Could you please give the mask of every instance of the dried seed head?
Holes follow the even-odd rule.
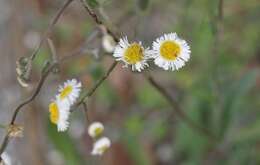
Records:
[[[16,69],[17,75],[17,79],[21,86],[26,87],[28,87],[28,85],[30,78],[32,67],[32,60],[26,57],[21,57],[16,63]]]
[[[11,137],[23,137],[23,133],[24,129],[22,126],[14,124],[10,125],[9,125],[7,129],[8,136]]]

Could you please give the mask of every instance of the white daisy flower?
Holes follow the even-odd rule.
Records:
[[[88,134],[93,138],[95,138],[99,136],[103,133],[104,129],[104,127],[102,123],[98,122],[95,122],[91,124],[88,129]]]
[[[185,61],[186,62],[189,60],[191,51],[189,46],[185,40],[179,38],[176,33],[170,33],[155,39],[157,40],[153,42],[153,53],[152,57],[154,58],[154,63],[165,70],[177,70],[185,65]]]
[[[67,80],[64,84],[64,85],[59,87],[59,92],[58,96],[61,101],[66,100],[70,103],[70,105],[74,104],[75,103],[77,98],[79,97],[81,90],[81,82],[77,82],[76,78],[71,80]]]
[[[111,140],[110,142],[109,138],[105,137],[103,137],[101,138],[94,143],[94,145],[93,149],[91,153],[93,155],[102,155],[111,145]]]
[[[51,102],[49,106],[50,117],[50,121],[55,124],[57,125],[58,132],[59,131],[66,131],[69,125],[68,118],[69,120],[70,110],[70,104],[66,101],[68,100],[61,101],[58,97],[56,100]]]
[[[115,48],[113,56],[115,57],[117,61],[122,61],[125,63],[124,67],[126,67],[131,64],[133,72],[134,71],[138,71],[140,72],[147,66],[148,66],[147,60],[150,56],[151,55],[151,51],[147,47],[146,49],[143,47],[141,42],[137,42],[129,43],[127,37],[124,37],[120,39],[118,44]]]

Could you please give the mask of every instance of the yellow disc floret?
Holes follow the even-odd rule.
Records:
[[[124,54],[124,59],[130,64],[136,64],[138,62],[142,61],[144,57],[143,51],[144,51],[140,44],[136,43],[134,43],[130,45],[126,50]]]
[[[104,129],[102,127],[98,127],[100,128],[97,128],[94,130],[95,134],[95,136],[97,136],[101,135]]]
[[[59,110],[57,104],[58,103],[52,102],[49,106],[50,118],[51,122],[55,124],[59,123],[58,122],[59,116]]]
[[[180,52],[180,47],[176,42],[172,41],[167,41],[163,42],[160,48],[160,53],[162,57],[168,60],[174,60],[179,56]]]
[[[71,85],[66,86],[61,92],[60,95],[60,99],[64,99],[65,98],[72,92],[73,88]]]
[[[103,146],[102,146],[99,148],[97,150],[98,153],[103,153],[110,147],[106,145],[105,145]]]

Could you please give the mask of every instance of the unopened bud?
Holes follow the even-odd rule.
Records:
[[[103,35],[102,41],[102,45],[104,50],[109,53],[112,53],[114,51],[116,44],[116,43],[112,36],[108,34],[104,34],[106,35]]]

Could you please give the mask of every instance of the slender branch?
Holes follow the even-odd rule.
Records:
[[[15,109],[10,122],[10,125],[13,125],[16,119],[18,114],[23,106],[27,105],[28,104],[33,101],[40,91],[42,87],[45,80],[51,71],[56,65],[58,63],[55,63],[48,67],[48,68],[42,75],[36,88],[33,94],[27,99],[18,105]],[[8,132],[7,132],[0,148],[0,155],[2,154],[7,145],[9,141],[9,137]]]
[[[106,29],[107,33],[111,35],[117,43],[119,40],[119,39],[116,34],[112,32],[109,28],[107,28],[101,19],[99,19],[95,12],[91,9],[85,0],[80,0],[80,1],[85,9],[88,13],[93,19],[96,23],[96,24],[100,26],[102,30],[102,27]]]
[[[224,4],[223,0],[219,0],[218,7],[218,18],[220,22],[223,18],[223,2]]]
[[[0,148],[0,163],[2,160],[1,156],[3,152],[7,146],[9,142],[9,136],[10,135],[6,134]]]
[[[208,137],[210,140],[215,141],[216,139],[208,130],[203,127],[198,126],[195,122],[188,117],[179,106],[177,102],[167,93],[165,89],[161,86],[150,76],[148,76],[144,74],[145,77],[151,85],[155,87],[165,98],[170,104],[176,112],[176,114],[192,128],[193,128],[202,134]],[[110,31],[107,26],[103,24],[103,23],[98,17],[95,12],[92,11],[88,5],[84,0],[80,0],[82,4],[86,10],[93,19],[98,25],[103,25],[104,29],[105,27],[107,31],[111,33],[115,41],[119,41],[119,38]],[[86,98],[92,95],[100,84],[105,80],[110,73],[114,69],[117,64],[117,62],[114,62],[114,63],[110,68],[105,76],[101,78],[99,82],[96,85],[98,86],[95,86],[80,100],[78,104],[81,104],[85,99]]]
[[[43,86],[43,84],[45,80],[54,67],[58,64],[56,63],[53,64],[49,67],[45,73],[43,73],[40,79],[35,91],[31,96],[32,97],[30,97],[18,105],[15,110],[11,120],[10,124],[14,124],[16,118],[18,114],[22,107],[28,104],[33,101],[40,91],[42,86]]]
[[[52,30],[54,26],[57,22],[62,14],[65,10],[71,3],[74,0],[67,0],[64,4],[57,12],[50,23],[49,24],[46,30],[42,36],[39,44],[35,49],[31,56],[30,57],[32,61],[36,56],[40,49],[43,43],[46,39],[49,34]]]
[[[52,40],[48,38],[47,41],[47,42],[49,46],[50,52],[51,50],[52,60],[55,62],[59,61],[58,60],[57,52],[53,42]]]
[[[167,92],[165,88],[164,88],[155,81],[150,75],[144,74],[145,77],[147,81],[165,97],[168,101],[177,115],[184,121],[192,128],[198,131],[202,134],[208,137],[210,140],[215,141],[217,140],[215,136],[214,136],[205,128],[200,126],[188,117],[185,113],[181,108],[176,100]]]
[[[87,104],[88,103],[84,102],[81,104],[83,105],[83,109],[87,123],[88,125],[90,122],[88,115],[88,109]]]
[[[76,105],[77,106],[78,106],[84,102],[85,100],[86,99],[91,96],[93,95],[96,90],[107,78],[114,69],[118,63],[117,61],[113,61],[115,62],[111,65],[107,71],[96,83],[89,91],[90,92],[88,92],[84,95],[82,97],[78,102]]]

